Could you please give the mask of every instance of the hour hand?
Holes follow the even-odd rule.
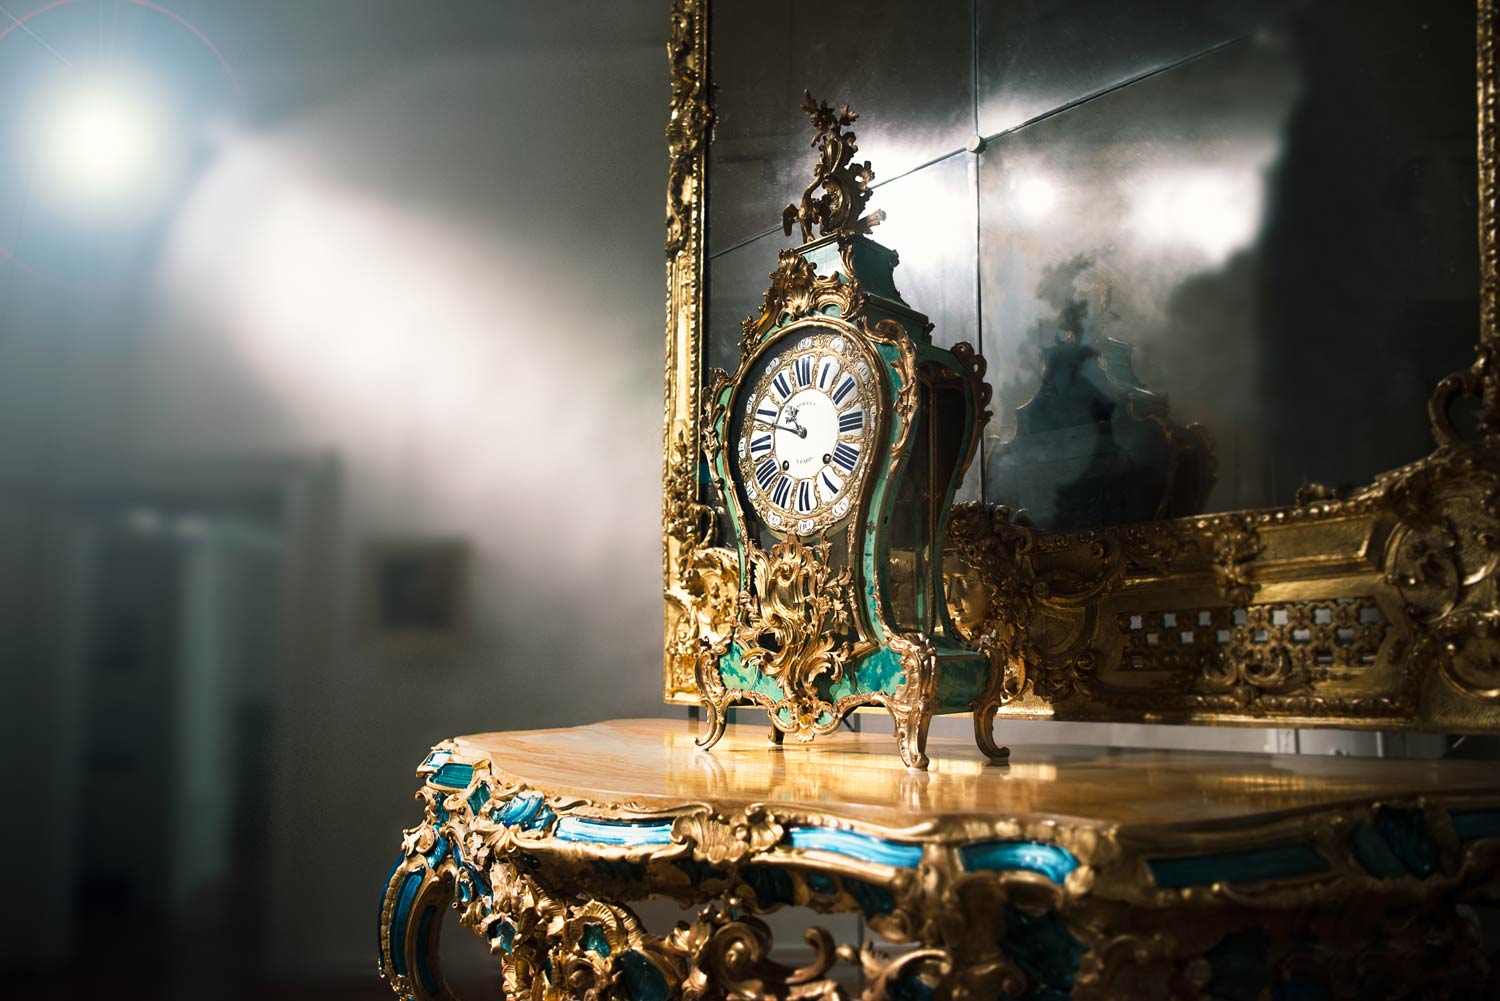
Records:
[[[767,427],[791,432],[802,438],[806,438],[807,430],[799,425],[790,425],[778,423],[773,424],[765,421],[757,421],[757,423]]]

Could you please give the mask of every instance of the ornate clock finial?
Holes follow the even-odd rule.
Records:
[[[800,206],[789,203],[783,211],[783,228],[786,235],[791,236],[794,221],[799,223],[804,243],[813,241],[813,227],[815,222],[824,236],[843,231],[851,231],[873,225],[879,219],[863,220],[859,218],[870,196],[869,184],[875,176],[869,162],[851,164],[852,158],[858,149],[855,132],[844,129],[858,119],[858,114],[845,105],[836,111],[826,102],[820,103],[806,90],[803,110],[808,113],[815,131],[811,144],[819,150],[819,158],[814,168],[814,178],[803,193]],[[821,187],[825,192],[814,198],[814,192]]]

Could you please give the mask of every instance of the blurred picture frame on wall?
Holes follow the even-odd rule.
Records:
[[[402,538],[371,538],[362,545],[359,560],[359,646],[366,651],[384,657],[450,657],[462,651],[468,639],[470,591],[469,580],[470,548],[468,541],[454,537]]]

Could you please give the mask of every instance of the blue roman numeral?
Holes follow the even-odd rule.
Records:
[[[766,459],[757,466],[755,473],[756,480],[762,490],[766,490],[776,475],[779,467],[773,456],[772,457]]]
[[[800,387],[805,387],[811,383],[813,370],[814,359],[810,355],[799,358],[795,364],[795,371],[797,382]]]
[[[797,507],[800,512],[805,512],[810,510],[814,507],[812,491],[813,483],[809,480],[805,480],[800,482],[798,486]]]
[[[767,451],[771,448],[772,442],[772,435],[768,434],[764,434],[751,440],[750,446],[750,450],[753,456],[758,456],[762,453]]]
[[[839,366],[833,357],[826,356],[819,362],[817,381],[818,388],[825,389],[837,371]]]
[[[777,482],[772,493],[772,500],[777,506],[785,508],[788,499],[790,495],[792,482],[790,478],[782,476]]]
[[[833,396],[834,405],[840,405],[847,396],[855,390],[856,386],[856,381],[850,376],[846,374],[844,378],[839,384]]]
[[[839,488],[835,484],[826,468],[821,472],[821,480],[823,485],[826,489],[829,497],[837,495]]]
[[[859,447],[845,442],[839,442],[834,449],[833,458],[834,464],[848,473],[852,473],[859,457]]]
[[[779,394],[783,399],[789,396],[793,390],[785,369],[777,375],[773,381],[773,385]]]
[[[839,433],[851,433],[862,429],[864,425],[864,412],[860,410],[841,415],[839,421]]]

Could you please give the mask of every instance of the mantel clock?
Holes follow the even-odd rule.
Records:
[[[911,768],[924,768],[927,727],[934,713],[973,711],[979,746],[991,757],[1003,757],[990,732],[1003,674],[990,651],[965,646],[948,615],[942,572],[942,541],[953,496],[975,453],[989,398],[982,358],[965,342],[948,350],[932,344],[932,323],[904,301],[892,281],[898,255],[867,236],[882,214],[860,216],[869,197],[870,164],[854,164],[856,114],[809,98],[804,105],[812,120],[820,160],[799,205],[787,205],[782,218],[787,235],[799,224],[804,244],[782,252],[759,314],[744,321],[740,363],[734,373],[714,372],[706,403],[704,447],[739,556],[739,592],[734,628],[705,641],[698,660],[698,685],[710,727],[701,744],[711,747],[725,731],[727,708],[740,703],[766,708],[777,743],[788,733],[803,741],[831,732],[859,706],[884,707],[892,715],[901,758]]]

